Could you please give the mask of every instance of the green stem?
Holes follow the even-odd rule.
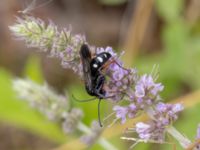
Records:
[[[187,148],[188,148],[191,143],[192,145],[192,142],[187,138],[180,133],[177,129],[172,126],[170,126],[167,128],[167,132],[171,135],[179,142],[182,147],[186,149]]]
[[[97,141],[98,144],[102,146],[105,150],[118,150],[118,148],[117,148],[113,145],[107,140],[105,138],[99,137],[99,139]],[[78,129],[83,132],[87,134],[91,134],[92,133],[90,129],[91,128],[89,128],[84,124],[81,122],[78,124]]]

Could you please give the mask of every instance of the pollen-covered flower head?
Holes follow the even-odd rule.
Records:
[[[91,132],[82,136],[81,139],[82,142],[89,146],[93,145],[97,139],[98,139],[101,134],[103,130],[103,128],[99,126],[98,122],[97,121],[93,121],[91,124]]]
[[[116,52],[114,52],[113,48],[108,46],[108,47],[105,48],[101,47],[97,47],[96,50],[96,54],[99,54],[103,52],[107,52],[111,54],[113,56],[111,57],[116,57],[117,56]]]
[[[148,94],[148,96],[157,96],[158,92],[162,91],[164,87],[159,83],[155,83],[153,80],[152,76],[148,75],[144,74],[146,75],[141,76],[140,80],[137,83],[135,87],[135,94],[138,98],[142,98],[146,95]]]
[[[167,130],[167,128],[173,124],[173,122],[177,120],[178,116],[179,113],[183,110],[183,106],[180,104],[169,104],[161,103],[161,102],[157,104],[155,110],[151,112],[150,116],[152,116],[152,119],[146,123],[140,122],[136,124],[135,129],[136,133],[138,134],[138,138],[144,141],[145,142],[149,141],[153,142],[157,142],[161,143],[165,141],[165,134]]]
[[[137,123],[135,127],[135,130],[138,135],[139,139],[143,140],[145,142],[152,141],[159,142],[161,143],[165,141],[165,130],[164,126],[155,121],[151,121],[147,123],[139,122]]]
[[[175,104],[167,104],[159,102],[155,107],[155,110],[148,111],[149,116],[151,116],[151,120],[146,123],[141,122],[136,124],[135,129],[135,130],[138,135],[139,139],[141,139],[145,141],[160,142],[158,143],[162,142],[161,143],[165,141],[165,134],[167,130],[167,128],[173,124],[177,119],[178,118],[178,114],[183,110],[183,106],[180,104],[179,103]]]
[[[78,124],[82,118],[83,117],[83,113],[81,109],[75,108],[74,108],[68,112],[63,112],[62,117],[64,121],[63,120],[62,125],[63,130],[67,135],[67,133],[71,133],[77,128]]]
[[[114,110],[116,114],[116,118],[119,119],[121,119],[121,123],[123,124],[127,121],[126,120],[127,115],[129,118],[134,118],[137,114],[139,111],[136,105],[132,104],[128,105],[130,106],[121,106],[117,105],[113,107],[113,112]]]
[[[50,57],[56,57],[60,59],[63,67],[71,69],[81,77],[82,77],[82,71],[79,53],[80,48],[83,43],[86,43],[86,39],[84,35],[76,34],[72,34],[72,32],[70,28],[64,28],[63,30],[59,31],[57,26],[50,21],[47,25],[43,20],[29,16],[25,16],[21,18],[17,18],[17,23],[14,25],[10,27],[10,29],[19,40],[24,40],[26,43],[28,47],[30,47],[39,48],[41,51],[48,52]]]
[[[33,107],[37,109],[43,114],[50,120],[56,120],[60,117],[63,112],[64,111],[68,111],[69,109],[69,104],[68,97],[57,93],[50,87],[46,84],[42,85],[38,85],[38,84],[30,80],[17,79],[13,81],[13,86],[14,90],[18,93],[18,95],[21,99],[26,101]]]
[[[161,102],[156,105],[154,117],[158,120],[161,121],[159,122],[166,126],[169,125],[178,119],[178,115],[184,108],[181,104],[177,103],[178,104],[169,104],[161,103]]]

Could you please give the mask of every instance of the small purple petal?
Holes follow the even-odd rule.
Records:
[[[173,112],[176,113],[182,111],[184,109],[183,105],[179,104],[174,104],[173,108],[172,109]]]
[[[121,80],[122,79],[124,75],[122,71],[120,70],[118,70],[114,72],[113,75],[113,79],[117,81]]]
[[[142,85],[136,85],[135,90],[135,95],[140,98],[145,96],[145,91]]]
[[[138,122],[136,125],[136,131],[137,133],[146,132],[150,127],[151,126],[142,122]]]
[[[167,109],[166,104],[160,102],[160,104],[159,102],[156,106],[156,110],[159,112],[165,112]]]
[[[143,103],[143,99],[142,98],[138,98],[137,101],[137,103],[141,105]]]
[[[200,139],[200,125],[199,123],[197,130],[197,132],[196,139]]]
[[[128,109],[125,107],[118,106],[114,106],[113,110],[116,111],[116,117],[120,119],[121,119],[121,123],[124,124],[126,121],[126,116],[128,112]]]
[[[128,113],[128,117],[130,118],[134,118],[135,117],[137,112],[137,108],[135,104],[130,104],[128,108],[129,108]]]
[[[130,111],[134,111],[138,109],[137,108],[135,104],[130,104],[129,107]]]

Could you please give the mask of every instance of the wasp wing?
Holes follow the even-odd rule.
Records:
[[[82,64],[83,72],[84,80],[86,89],[89,94],[91,94],[91,93],[93,89],[92,83],[91,72],[90,63],[92,59],[91,53],[89,47],[85,44],[83,44],[80,49],[80,56]]]

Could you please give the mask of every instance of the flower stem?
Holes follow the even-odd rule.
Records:
[[[182,147],[186,149],[186,148],[190,147],[189,146],[192,142],[187,138],[180,133],[177,129],[172,126],[170,126],[167,128],[167,132],[171,135],[179,142]]]
[[[100,137],[97,142],[98,144],[102,146],[105,150],[118,150],[118,149],[104,138]],[[87,134],[90,134],[91,132],[90,128],[89,128],[84,124],[81,122],[78,124],[78,129],[83,132]]]

